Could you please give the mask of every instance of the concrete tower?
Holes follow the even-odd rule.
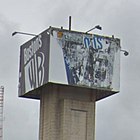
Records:
[[[108,37],[97,35],[79,32],[51,27],[21,46],[20,53],[19,85],[19,96],[27,98],[40,99],[40,140],[95,140],[95,105],[96,101],[100,100],[116,93],[119,92],[119,85],[120,77],[119,79],[120,65],[120,40],[116,38]]]

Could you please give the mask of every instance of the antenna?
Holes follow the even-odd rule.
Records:
[[[71,31],[71,16],[69,16],[69,31]]]

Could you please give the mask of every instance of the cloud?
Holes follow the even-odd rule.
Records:
[[[38,127],[38,123],[31,122],[33,121],[38,122],[38,113],[34,113],[38,111],[38,107],[39,107],[37,102],[29,101],[19,99],[17,94],[18,80],[18,74],[19,54],[19,48],[20,40],[18,37],[13,39],[11,35],[14,30],[18,28],[18,26],[14,23],[5,18],[3,15],[0,15],[0,85],[2,85],[5,87],[4,98],[4,119],[3,123],[4,127],[4,138],[5,140],[12,139],[17,140],[15,139],[20,139],[24,140],[27,139],[27,135],[29,137],[33,137],[33,139],[37,138],[38,134],[39,133],[32,133],[32,128]],[[26,131],[27,128],[30,128],[31,131]],[[33,119],[32,120],[33,115],[37,119]],[[27,107],[29,106],[32,108],[31,110]],[[23,123],[24,121],[25,125],[23,127]]]

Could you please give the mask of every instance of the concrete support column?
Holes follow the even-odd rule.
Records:
[[[90,93],[80,94],[80,88],[76,93],[74,89],[74,88],[67,90],[67,88],[61,87],[57,85],[51,85],[47,91],[47,94],[43,88],[40,103],[40,140],[95,140],[95,95]]]
[[[47,90],[47,94],[44,90],[42,93],[40,103],[40,140],[59,140],[59,135],[60,131],[59,124],[60,126],[59,121],[59,117],[60,109],[59,104],[58,95],[55,89],[52,88],[54,87],[50,87],[48,91]]]

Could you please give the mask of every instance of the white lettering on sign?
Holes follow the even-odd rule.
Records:
[[[37,40],[32,41],[30,46],[29,47],[24,49],[24,64],[26,64],[31,58],[39,49],[40,48],[42,47],[41,35],[40,35],[35,39]]]
[[[45,56],[43,52],[41,51],[43,50],[39,50],[42,46],[41,34],[36,40],[32,41],[30,46],[29,47],[24,49],[24,62],[25,78],[25,88],[26,92],[32,90],[30,89],[34,89],[42,85],[43,85],[44,79],[44,68],[45,70],[44,66]]]

